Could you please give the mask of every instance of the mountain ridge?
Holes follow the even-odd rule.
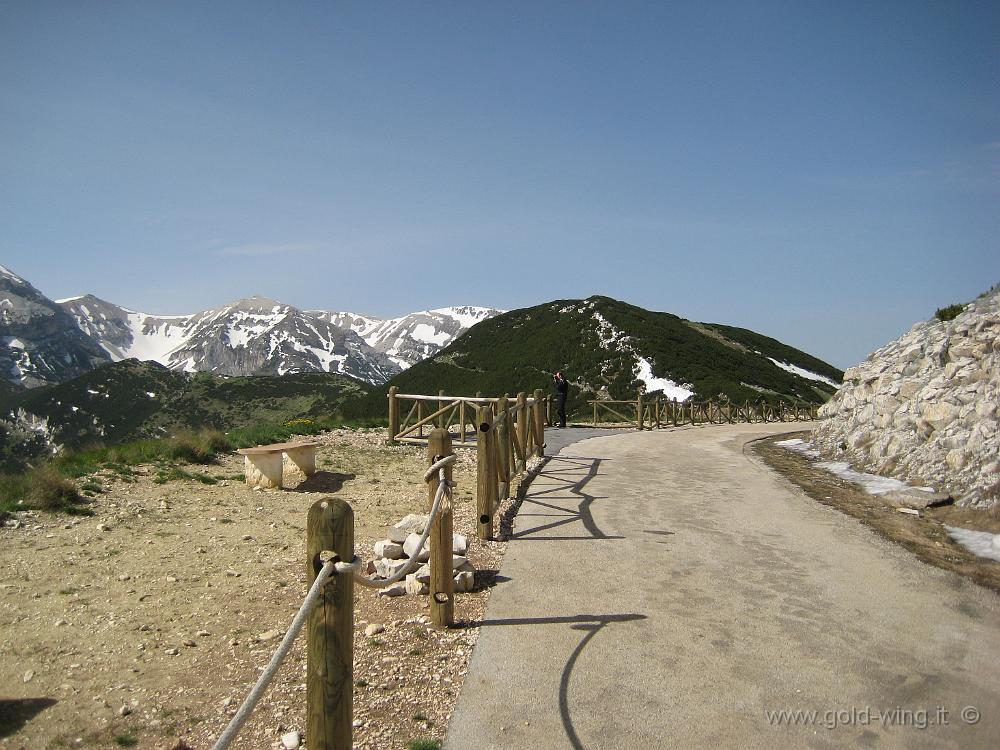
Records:
[[[347,312],[305,310],[262,296],[247,297],[188,315],[156,315],[128,308],[87,293],[53,301],[5,267],[0,274],[0,290],[9,296],[0,300],[4,318],[0,323],[0,367],[4,367],[6,381],[28,387],[63,382],[106,362],[134,358],[157,362],[171,369],[189,372],[212,372],[223,376],[276,375],[304,372],[334,372],[376,385],[435,352],[480,320],[502,312],[496,309],[468,306],[438,308],[387,319]],[[30,309],[34,312],[16,331],[10,328],[11,318]],[[68,361],[61,367],[46,367],[46,361]],[[30,353],[47,352],[41,360]],[[34,337],[47,339],[35,346]]]
[[[472,328],[435,355],[390,379],[403,392],[434,393],[440,388],[453,395],[530,391],[539,388],[550,391],[552,371],[563,370],[571,381],[570,409],[580,409],[589,398],[634,399],[638,391],[657,392],[678,400],[724,396],[736,401],[780,398],[821,403],[831,396],[843,375],[840,370],[804,352],[752,331],[723,325],[691,322],[670,313],[650,311],[600,295],[581,300],[559,300],[498,315]]]

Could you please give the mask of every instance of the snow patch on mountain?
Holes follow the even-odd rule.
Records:
[[[835,388],[839,388],[841,384],[828,377],[824,376],[789,363],[779,361],[773,358],[767,357],[770,361],[781,369],[809,380],[817,381],[827,383]]]
[[[652,366],[648,359],[638,356],[635,372],[636,379],[640,380],[646,385],[646,392],[662,391],[665,397],[680,402],[684,401],[694,395],[693,391],[669,379],[654,377],[652,370]]]

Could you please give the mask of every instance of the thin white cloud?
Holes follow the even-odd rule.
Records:
[[[286,255],[310,252],[317,249],[317,245],[306,243],[282,243],[276,244],[251,243],[247,244],[224,247],[213,252],[216,256],[241,257],[258,257],[276,255]]]

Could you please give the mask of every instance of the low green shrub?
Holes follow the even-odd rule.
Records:
[[[214,477],[203,473],[186,471],[175,466],[165,466],[157,469],[157,472],[152,481],[156,484],[164,484],[169,481],[176,480],[192,480],[200,482],[204,484],[216,484],[218,480]]]
[[[45,465],[21,474],[0,475],[0,512],[10,512],[16,510],[39,510],[53,512],[63,512],[78,515],[91,515],[92,511],[86,505],[86,499],[82,496],[74,483],[65,477],[53,465]]]
[[[228,448],[228,442],[220,431],[203,430],[199,433],[183,432],[167,440],[166,451],[170,459],[197,464],[206,464],[213,463],[216,459],[216,454]]]
[[[966,305],[960,304],[953,304],[946,307],[937,309],[934,316],[939,320],[945,322],[952,320],[958,316],[964,309]]]

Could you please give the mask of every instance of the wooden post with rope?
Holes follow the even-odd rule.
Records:
[[[307,706],[306,732],[310,750],[348,750],[352,747],[353,695],[353,681],[354,581],[351,573],[333,575],[325,585],[308,619],[307,672],[306,678]],[[307,520],[307,580],[311,587],[321,567],[320,552],[333,551],[341,561],[350,562],[354,557],[354,516],[350,505],[344,499],[329,497],[317,501],[310,507]]]
[[[444,628],[454,623],[454,586],[452,561],[453,541],[453,509],[447,495],[443,499],[429,537],[430,549],[430,607],[431,621],[436,626]],[[429,435],[427,449],[428,466],[433,465],[437,461],[453,453],[450,434],[443,428],[435,428]],[[431,510],[440,481],[437,475],[428,482],[428,496],[427,511]],[[445,480],[450,482],[452,478],[452,465],[444,468]]]

